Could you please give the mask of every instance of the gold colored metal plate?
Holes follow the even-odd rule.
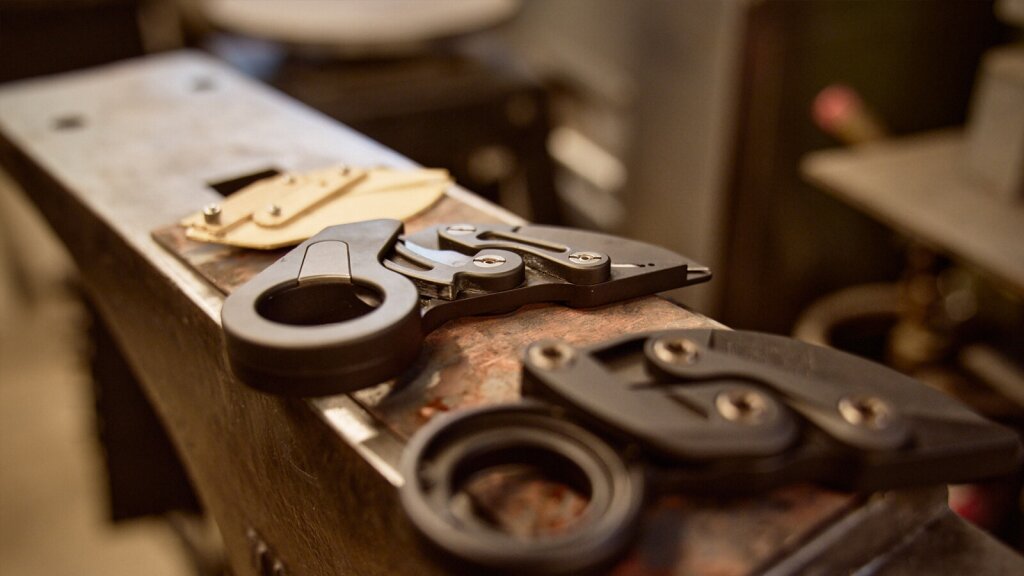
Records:
[[[220,203],[208,206],[182,220],[180,224],[186,228],[186,236],[193,240],[266,250],[297,244],[329,226],[378,218],[408,219],[431,207],[445,192],[453,182],[445,169],[394,170],[387,168],[362,169],[338,166],[300,174],[285,174],[257,182],[237,192]]]

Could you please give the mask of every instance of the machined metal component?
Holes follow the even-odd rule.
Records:
[[[219,222],[222,210],[219,204],[215,203],[211,203],[203,206],[202,212],[205,222],[212,224]]]
[[[556,227],[483,224],[441,225],[403,238],[401,221],[377,220],[331,227],[304,242],[228,297],[221,312],[229,359],[237,375],[249,385],[275,394],[309,396],[350,392],[399,375],[417,357],[424,335],[453,318],[471,315],[506,313],[529,303],[557,303],[573,307],[597,306],[710,280],[710,272],[677,254],[651,245],[597,233]],[[612,262],[626,264],[645,263],[613,268]],[[558,359],[540,360],[554,367]]]
[[[987,421],[939,393],[896,372],[850,355],[777,336],[720,330],[673,330],[628,336],[580,349],[553,339],[532,343],[524,354],[521,388],[527,398],[520,404],[469,410],[439,417],[413,436],[403,456],[401,502],[414,527],[437,549],[469,567],[469,572],[500,570],[545,575],[595,571],[624,550],[644,494],[683,491],[744,492],[767,489],[784,483],[814,481],[849,489],[887,489],[912,484],[939,484],[979,479],[1012,471],[1020,463],[1020,442],[1013,431]],[[466,487],[473,479],[501,473],[512,466],[534,466],[560,485],[559,492],[578,491],[589,496],[589,506],[574,519],[569,530],[549,538],[518,539],[470,515],[474,507],[458,503],[474,496]],[[902,426],[914,444],[877,448],[875,444],[852,442],[838,422],[885,439],[890,427]],[[840,390],[839,410],[822,410]],[[878,390],[887,390],[892,400],[882,400]]]
[[[947,396],[891,369],[839,351],[773,335],[727,330],[670,330],[629,336],[572,351],[573,363],[551,371],[533,350],[546,344],[531,345],[525,357],[521,387],[525,395],[543,399],[565,409],[570,416],[592,424],[627,442],[637,444],[660,461],[701,464],[674,472],[675,485],[698,489],[754,488],[792,480],[812,480],[843,488],[870,489],[926,482],[945,483],[981,478],[1011,471],[1020,460],[1020,443],[1011,431],[974,414]]]
[[[616,558],[629,543],[641,515],[646,485],[641,466],[618,457],[614,448],[592,432],[560,418],[549,406],[530,402],[512,405],[479,408],[437,418],[414,435],[404,452],[400,469],[406,481],[400,489],[400,500],[414,528],[437,550],[467,566],[471,572],[553,575],[585,573]],[[544,539],[518,538],[487,521],[473,516],[472,507],[462,513],[455,503],[466,496],[468,482],[497,467],[542,464],[545,477],[587,496],[586,512],[571,529]]]

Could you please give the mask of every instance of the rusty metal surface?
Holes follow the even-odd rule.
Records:
[[[353,394],[353,398],[396,434],[406,439],[438,413],[475,406],[516,401],[519,395],[519,354],[529,343],[542,338],[559,338],[576,345],[595,343],[624,333],[658,329],[707,327],[709,320],[655,296],[594,309],[576,310],[559,306],[533,305],[502,316],[460,319],[446,324],[428,336],[419,362],[399,379]],[[815,530],[857,504],[856,497],[806,485],[785,488],[754,498],[729,499],[674,496],[661,499],[651,506],[635,551],[612,572],[624,575],[691,574],[746,575],[756,571],[812,535]],[[507,531],[537,538],[554,531],[569,529],[586,504],[570,491],[546,489],[542,483],[519,478],[498,482],[474,494],[477,501]],[[281,256],[285,251],[259,252],[198,243],[185,238],[180,226],[171,225],[154,231],[154,238],[227,294]],[[407,232],[446,222],[496,222],[500,219],[447,197],[430,211],[407,223]]]
[[[512,315],[454,321],[430,335],[421,365],[406,378],[355,395],[308,403],[263,396],[236,382],[224,363],[218,317],[223,295],[280,256],[188,242],[170,223],[217,197],[209,182],[266,168],[305,169],[328,163],[410,165],[409,161],[199,55],[184,53],[125,63],[91,72],[0,88],[0,157],[27,189],[76,257],[85,279],[172,436],[205,503],[221,527],[235,572],[248,575],[246,529],[253,526],[298,573],[420,574],[440,571],[412,548],[391,484],[402,481],[387,472],[403,439],[436,413],[462,406],[511,401],[518,397],[518,349],[539,337],[561,337],[579,345],[634,330],[706,326],[710,321],[661,299],[647,298],[587,311],[536,305]],[[858,498],[809,486],[793,486],[754,498],[724,500],[677,495],[654,502],[634,553],[615,569],[616,574],[749,574],[787,557],[862,508]],[[408,226],[410,231],[442,221],[504,221],[510,217],[458,191]],[[54,117],[81,114],[82,126],[69,133],[55,130]],[[382,556],[373,547],[399,545],[403,554]],[[851,544],[869,554],[886,543]]]

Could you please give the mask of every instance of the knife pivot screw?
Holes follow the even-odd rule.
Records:
[[[476,257],[472,260],[474,265],[483,268],[491,268],[499,266],[506,263],[506,259],[499,255],[481,255]]]
[[[569,255],[569,260],[575,264],[588,265],[595,265],[600,263],[604,260],[604,255],[594,252],[582,251],[580,252],[574,252]]]
[[[653,352],[658,359],[664,362],[671,364],[685,365],[692,364],[698,359],[699,353],[699,348],[697,344],[690,339],[678,337],[670,337],[656,340],[653,346]]]
[[[476,227],[471,225],[465,224],[458,224],[447,227],[446,232],[453,235],[462,235],[471,234],[476,232]]]
[[[544,341],[534,344],[529,348],[527,353],[529,361],[538,368],[546,370],[555,370],[567,366],[574,360],[576,352],[572,347],[565,343],[560,341]]]
[[[211,203],[203,206],[202,212],[205,222],[211,224],[219,223],[222,210],[219,204],[215,203]]]
[[[281,207],[275,204],[271,204],[266,207],[266,211],[269,215],[274,216],[279,216],[281,213]]]
[[[844,420],[853,425],[876,430],[888,427],[893,420],[893,411],[889,404],[880,398],[872,396],[866,396],[852,397],[848,396],[842,398],[838,404],[838,409]]]
[[[719,413],[727,420],[748,425],[756,425],[763,421],[768,409],[768,402],[763,394],[749,389],[733,389],[720,393],[715,399],[715,406]]]

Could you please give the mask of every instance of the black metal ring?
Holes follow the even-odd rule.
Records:
[[[386,268],[379,262],[403,228],[399,221],[377,220],[328,228],[300,245],[227,297],[221,312],[228,356],[233,370],[243,381],[258,389],[281,395],[316,396],[346,392],[376,384],[396,375],[396,367],[407,367],[418,356],[423,338],[418,291],[409,279]],[[302,277],[308,252],[314,245],[335,244],[341,257],[327,262],[338,274],[307,278]],[[370,294],[377,302],[371,305],[360,300]]]
[[[645,481],[642,465],[625,461],[603,440],[575,424],[558,418],[549,405],[529,401],[518,404],[474,409],[440,417],[420,430],[405,448],[401,468],[405,481],[400,491],[401,502],[414,527],[429,543],[458,563],[500,572],[544,574],[576,573],[605,565],[628,546],[644,501]],[[474,475],[504,464],[539,464],[549,473],[570,484],[579,484],[589,496],[589,503],[577,525],[566,534],[542,539],[521,540],[483,522],[464,518],[452,512],[452,499]]]

